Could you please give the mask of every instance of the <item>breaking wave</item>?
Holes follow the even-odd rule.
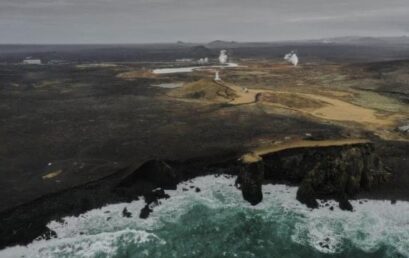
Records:
[[[0,251],[0,257],[334,257],[409,257],[409,203],[405,202],[373,201],[363,200],[353,201],[354,212],[341,211],[334,202],[321,202],[320,209],[310,210],[295,199],[297,188],[280,185],[267,185],[263,187],[264,198],[262,203],[252,206],[243,201],[241,194],[234,186],[235,177],[226,176],[206,176],[179,184],[177,190],[167,192],[171,197],[155,207],[148,219],[139,219],[139,213],[145,204],[143,200],[106,206],[100,209],[92,210],[77,217],[67,217],[59,221],[51,221],[47,226],[56,232],[57,237],[50,240],[38,239],[27,246],[16,246]],[[121,215],[124,207],[133,215],[129,218]]]

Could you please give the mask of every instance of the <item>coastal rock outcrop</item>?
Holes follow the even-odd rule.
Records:
[[[286,183],[299,186],[297,199],[311,208],[318,207],[317,198],[326,199],[334,199],[338,201],[341,209],[352,210],[352,206],[348,200],[361,190],[373,188],[387,180],[390,174],[375,152],[372,144],[368,143],[347,145],[319,147],[316,146],[281,150],[263,155],[256,153],[245,154],[243,159],[237,162],[238,152],[219,157],[215,156],[179,161],[150,160],[141,165],[121,169],[114,174],[96,181],[43,197],[31,202],[6,211],[0,214],[0,233],[0,248],[17,244],[27,244],[39,236],[46,238],[56,234],[47,228],[49,221],[61,218],[65,216],[76,216],[91,209],[98,208],[110,203],[129,202],[137,199],[143,196],[146,202],[145,206],[140,212],[139,217],[144,218],[148,217],[156,205],[160,204],[160,200],[170,198],[164,190],[175,189],[178,183],[182,181],[187,181],[195,177],[214,174],[237,175],[236,185],[242,190],[243,197],[251,204],[255,205],[263,200],[262,184],[271,183]],[[397,168],[407,168],[406,163],[400,163],[392,171],[396,173]],[[123,216],[127,217],[135,215],[124,209]],[[196,192],[201,192],[199,188],[192,186]],[[406,148],[404,144],[405,151],[401,155],[406,155]]]
[[[372,187],[387,181],[390,174],[380,159],[375,153],[373,145],[369,143],[358,143],[358,144],[318,147],[307,147],[288,149],[260,156],[254,153],[249,153],[242,156],[238,164],[230,163],[217,169],[209,167],[193,166],[191,162],[180,163],[169,161],[152,160],[147,162],[126,178],[118,186],[118,190],[130,192],[138,191],[137,195],[143,195],[147,201],[145,215],[149,214],[149,205],[159,199],[167,197],[153,193],[156,188],[167,189],[175,189],[179,182],[199,175],[213,173],[217,171],[224,173],[231,170],[231,174],[237,174],[236,186],[242,191],[243,198],[251,204],[256,205],[263,200],[262,187],[263,183],[280,182],[298,185],[297,200],[311,208],[315,208],[319,206],[317,199],[334,199],[338,201],[341,209],[346,210],[354,209],[348,200],[363,190],[368,190]]]
[[[242,192],[243,198],[251,204],[255,205],[262,201],[263,197],[262,192],[262,185],[264,181],[264,166],[263,162],[257,162],[253,163],[244,163],[240,170],[236,181],[236,185]]]
[[[371,144],[359,144],[359,145],[335,147],[290,150],[275,154],[265,158],[266,170],[266,179],[285,180],[300,185],[297,194],[297,199],[311,208],[319,207],[316,198],[332,198],[338,201],[341,209],[348,210],[352,210],[352,206],[347,199],[354,197],[360,190],[367,190],[374,186],[382,183],[388,180],[389,174],[387,170],[379,158],[375,155]]]

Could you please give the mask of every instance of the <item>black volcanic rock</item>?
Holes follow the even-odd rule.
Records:
[[[168,199],[170,196],[168,194],[167,195],[163,189],[157,189],[151,192],[152,193],[146,194],[144,195],[145,199],[145,202],[148,204],[155,202],[155,203],[160,199]]]
[[[401,144],[400,150],[395,143],[390,150],[384,145],[380,152],[378,147],[376,152],[371,144],[359,144],[343,146],[320,147],[289,149],[262,156],[262,160],[252,163],[237,163],[237,154],[218,157],[214,156],[181,161],[169,161],[151,160],[136,168],[121,169],[116,173],[96,181],[47,196],[9,210],[0,214],[0,233],[0,248],[17,244],[26,245],[39,236],[46,234],[52,234],[46,226],[48,222],[65,216],[75,216],[94,208],[98,208],[110,203],[128,202],[137,199],[141,196],[145,197],[146,204],[139,214],[140,218],[147,218],[155,205],[159,204],[159,199],[169,197],[163,189],[176,188],[176,184],[183,181],[192,183],[191,179],[202,175],[221,174],[238,175],[236,184],[242,191],[244,199],[254,205],[262,201],[262,184],[277,182],[300,186],[297,195],[297,199],[308,206],[313,208],[318,206],[317,198],[337,200],[341,209],[352,210],[352,206],[348,200],[361,190],[378,190],[378,185],[388,180],[390,175],[376,153],[391,153],[407,157],[407,144]],[[395,183],[391,187],[397,185],[406,187],[405,174],[399,171],[406,171],[407,163],[403,158],[398,162],[394,159],[385,159],[395,174],[401,173],[399,178],[394,180],[404,181],[402,185]],[[123,209],[124,216],[131,215],[129,211]],[[335,208],[330,206],[330,211]]]
[[[136,183],[143,181],[148,182],[156,188],[158,187],[166,189],[176,189],[176,185],[178,184],[179,180],[176,170],[169,164],[165,161],[156,160],[152,160],[145,163],[133,173],[124,179],[117,187],[131,187]]]
[[[262,189],[262,184],[264,180],[264,165],[262,161],[259,162],[245,164],[244,163],[242,167],[236,181],[236,185],[240,187],[243,195],[243,198],[251,204],[255,205],[261,202],[263,198]]]
[[[347,198],[343,197],[338,200],[340,209],[343,210],[351,211],[353,210],[353,206],[352,205]]]
[[[320,151],[319,155],[314,154],[306,156],[297,167],[302,167],[308,163],[313,162],[314,166],[306,171],[297,193],[297,199],[301,202],[312,208],[316,208],[318,204],[314,201],[316,198],[332,196],[338,201],[341,209],[346,210],[352,210],[352,206],[347,199],[354,196],[363,189],[368,189],[384,182],[388,179],[389,174],[385,169],[382,162],[374,153],[371,145],[356,145],[358,146],[325,149]]]
[[[144,219],[148,218],[149,214],[154,210],[150,209],[149,205],[145,205],[143,209],[141,210],[140,215],[139,217],[143,219]]]
[[[310,181],[303,181],[297,192],[296,198],[302,203],[304,203],[307,207],[312,208],[318,208],[318,203],[316,199],[316,195],[315,191],[312,186]]]
[[[122,216],[128,218],[132,217],[132,213],[129,212],[126,207],[122,210]]]

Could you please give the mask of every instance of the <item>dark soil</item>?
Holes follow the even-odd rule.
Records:
[[[117,68],[79,69],[69,65],[57,66],[0,66],[0,159],[0,211],[4,210],[48,194],[97,180],[114,173],[130,164],[141,164],[147,160],[159,159],[183,160],[188,158],[234,152],[244,151],[256,140],[262,138],[274,138],[281,139],[289,135],[303,135],[307,132],[316,135],[324,135],[329,138],[342,135],[342,130],[334,126],[311,122],[304,119],[267,114],[256,107],[248,108],[217,105],[212,106],[168,100],[159,97],[167,90],[149,86],[154,80],[141,79],[130,82],[116,78]],[[44,175],[62,170],[55,178],[43,179]]]
[[[78,215],[88,210],[112,203],[132,201],[143,196],[151,203],[167,196],[163,191],[153,192],[155,188],[172,189],[178,182],[202,175],[223,173],[236,175],[239,169],[235,160],[262,139],[281,140],[288,136],[319,135],[321,139],[338,138],[348,136],[342,128],[326,123],[313,122],[302,118],[268,114],[255,105],[248,107],[180,102],[163,98],[167,90],[149,85],[175,80],[180,81],[196,81],[195,75],[171,75],[166,78],[141,78],[130,81],[118,79],[116,75],[133,69],[166,66],[163,62],[179,58],[188,48],[199,57],[204,54],[215,57],[218,51],[216,47],[170,46],[149,46],[149,52],[145,47],[89,46],[2,46],[0,54],[0,62],[17,62],[27,56],[46,60],[65,59],[67,64],[38,66],[0,65],[0,248],[11,245],[28,243],[38,236],[51,237],[55,234],[45,227],[48,222],[69,215]],[[391,180],[369,191],[362,191],[356,197],[395,200],[409,200],[409,143],[379,141],[374,137],[375,151],[392,173]],[[244,46],[231,52],[240,57],[263,57],[282,58],[282,54],[295,47],[312,61],[320,56],[326,60],[352,59],[358,53],[357,61],[366,61],[379,51],[379,47],[332,46],[325,48],[318,44],[287,46]],[[407,97],[406,76],[395,77],[393,72],[383,70],[384,64],[365,67],[366,72],[378,74],[380,78],[394,78],[393,94],[400,94],[400,99]],[[116,67],[78,68],[71,62],[131,61],[150,60],[158,63],[138,63],[120,64]],[[391,48],[374,59],[392,58],[403,54]],[[177,174],[158,168],[160,161],[177,168]],[[148,205],[140,214],[130,214],[124,209],[124,216],[149,216],[150,209]],[[370,90],[386,91],[386,84],[378,87]],[[55,177],[44,177],[54,173]]]

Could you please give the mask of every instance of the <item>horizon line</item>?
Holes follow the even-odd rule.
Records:
[[[332,40],[349,38],[353,39],[368,38],[376,39],[389,38],[409,38],[409,35],[393,36],[354,36],[345,36],[322,38],[300,39],[277,40],[275,41],[264,40],[256,41],[224,40],[217,39],[205,42],[193,41],[183,41],[185,40],[154,42],[142,42],[136,43],[138,42],[106,43],[97,42],[93,43],[78,43],[80,42],[75,43],[71,42],[72,43],[52,43],[48,42],[34,43],[0,43],[1,46],[8,45],[156,45],[175,44],[173,45],[182,44],[198,44],[196,45],[205,44],[210,44],[219,41],[225,43],[235,43],[239,44],[258,43],[275,43],[296,42],[319,41]]]

